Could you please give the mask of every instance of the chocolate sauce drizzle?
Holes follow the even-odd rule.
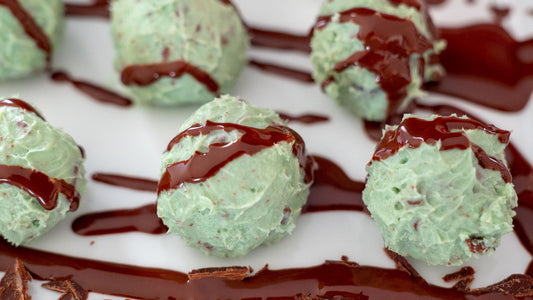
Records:
[[[312,36],[312,30],[306,35],[301,35],[269,30],[261,29],[255,27],[247,26],[248,33],[249,33],[252,45],[256,47],[264,47],[282,50],[293,50],[300,51],[306,53],[311,53],[310,41]]]
[[[500,142],[506,144],[509,140],[510,132],[498,129],[492,125],[486,125],[475,120],[463,119],[452,116],[438,117],[431,121],[415,118],[409,118],[402,121],[396,130],[387,130],[377,147],[372,159],[374,161],[384,160],[399,151],[402,147],[417,148],[424,143],[434,145],[439,141],[441,142],[440,151],[455,149],[465,150],[471,148],[482,168],[493,170],[500,172],[504,181],[508,183],[511,182],[512,177],[508,169],[502,161],[490,156],[480,147],[471,143],[468,138],[462,130],[468,130],[473,129],[482,130],[490,134],[497,135]]]
[[[116,93],[103,88],[93,84],[82,81],[76,80],[71,77],[66,73],[62,71],[56,71],[50,75],[52,80],[59,82],[69,82],[76,88],[83,93],[89,96],[94,99],[99,101],[103,103],[107,103],[126,107],[132,105],[132,100]]]
[[[112,174],[104,173],[95,173],[91,176],[93,180],[99,182],[115,186],[123,187],[141,191],[157,192],[158,186],[157,180],[152,180],[144,178],[139,178],[128,176]]]
[[[421,33],[417,29],[411,20],[403,19],[364,8],[354,8],[340,13],[340,23],[352,22],[361,26],[356,36],[365,45],[365,50],[356,52],[346,59],[337,63],[334,67],[334,71],[339,73],[351,66],[359,66],[377,74],[378,82],[387,95],[389,100],[388,115],[395,113],[402,101],[407,95],[407,88],[411,81],[410,58],[412,54],[421,54],[432,48],[432,43]],[[331,22],[331,16],[319,16],[314,30],[321,30]],[[424,61],[420,58],[420,64],[424,66]],[[326,80],[331,83],[332,77]]]
[[[8,98],[10,99],[4,99],[0,101],[0,107],[5,106],[16,107],[26,111],[34,113],[36,115],[44,121],[45,120],[43,116],[36,111],[34,107],[33,107],[24,101],[23,101],[19,99],[12,98]]]
[[[218,173],[220,169],[233,160],[245,154],[252,155],[262,150],[284,141],[289,143],[293,142],[293,153],[298,159],[302,168],[306,171],[305,182],[312,182],[312,161],[307,159],[305,152],[305,146],[300,136],[295,132],[287,127],[276,125],[269,126],[265,129],[261,129],[229,123],[216,123],[208,120],[205,125],[194,125],[176,136],[168,145],[167,150],[168,151],[183,138],[187,136],[192,136],[205,135],[216,130],[223,130],[227,132],[237,130],[243,133],[239,140],[225,143],[216,143],[209,145],[209,150],[205,153],[195,152],[191,158],[187,160],[168,165],[159,182],[158,194],[164,191],[178,188],[186,182],[193,183],[203,182]]]
[[[19,0],[0,0],[0,5],[5,6],[11,11],[13,15],[19,22],[28,36],[34,40],[36,44],[46,55],[46,61],[48,65],[51,63],[52,46],[48,37],[36,22],[34,18],[30,15],[18,1]]]
[[[298,70],[273,64],[266,63],[255,60],[250,60],[249,65],[257,68],[263,71],[268,72],[300,81],[306,83],[314,83],[314,80],[312,76],[309,72]]]
[[[69,16],[90,16],[108,18],[110,17],[109,0],[95,0],[90,4],[79,4],[65,3],[65,14]]]
[[[141,65],[142,64],[128,66],[121,72],[121,80],[126,85],[132,85],[145,86],[153,83],[162,77],[178,78],[185,74],[188,74],[195,78],[198,82],[202,84],[212,93],[217,93],[219,89],[219,85],[208,73],[197,67],[185,61],[175,61],[173,62],[165,62],[153,64],[149,64]]]
[[[57,205],[57,200],[59,193],[63,193],[70,202],[70,211],[74,211],[78,209],[80,196],[74,186],[61,179],[50,178],[49,176],[39,171],[20,167],[21,166],[0,165],[0,183],[6,183],[18,187],[37,199],[40,205],[47,210],[53,210]]]
[[[296,116],[278,112],[280,118],[287,122],[297,122],[307,124],[312,124],[326,122],[330,120],[329,117],[321,115],[313,114],[305,114]]]

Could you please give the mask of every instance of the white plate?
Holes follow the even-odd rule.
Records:
[[[329,259],[338,260],[344,255],[360,264],[394,268],[393,263],[384,255],[382,242],[378,229],[370,218],[358,212],[330,212],[305,214],[300,218],[293,234],[276,245],[257,249],[247,256],[236,259],[220,259],[206,256],[185,246],[178,236],[133,233],[91,237],[78,236],[71,231],[70,224],[78,216],[85,213],[120,208],[133,208],[154,201],[154,194],[105,185],[89,180],[88,190],[79,209],[47,234],[27,245],[29,247],[79,257],[188,272],[193,268],[235,265],[251,266],[257,270],[268,264],[271,269],[317,265]],[[195,108],[179,108],[171,110],[117,107],[98,103],[80,93],[68,84],[54,83],[45,75],[18,81],[0,84],[0,96],[17,96],[36,105],[50,123],[67,131],[85,148],[87,157],[86,165],[89,177],[93,172],[106,172],[153,178],[157,178],[160,155],[183,121]],[[305,139],[309,152],[327,157],[339,164],[355,180],[364,180],[365,166],[371,157],[375,144],[365,136],[360,120],[344,111],[322,93],[318,86],[300,83],[248,67],[233,94],[238,95],[257,105],[294,114],[315,113],[330,116],[330,122],[311,125],[291,124]],[[66,70],[75,77],[117,89],[119,77],[112,67],[113,50],[110,38],[108,21],[97,18],[68,17],[63,44],[54,57],[54,68]],[[307,32],[314,20],[320,6],[321,0],[235,0],[244,18],[251,25],[301,33]],[[531,258],[512,233],[504,237],[495,255],[468,262],[477,270],[474,286],[483,286],[502,279],[513,273],[523,273]],[[529,161],[533,163],[533,139],[529,136],[533,125],[533,103],[518,113],[504,113],[439,95],[430,95],[425,98],[450,103],[468,110],[502,128],[512,130],[512,139]],[[431,10],[437,25],[464,24],[491,20],[486,1],[477,0],[476,5],[467,5],[464,0],[450,1]],[[253,49],[249,52],[252,57],[309,70],[311,66],[306,56],[296,53]],[[533,35],[533,18],[524,10],[529,0],[515,1],[517,7],[505,24],[519,39]],[[440,278],[445,274],[455,271],[460,267],[429,267],[422,263],[411,260],[426,280],[439,285],[445,285]],[[38,281],[29,287],[34,299],[57,299],[59,294],[42,289]],[[102,295],[91,293],[89,299],[103,299]]]

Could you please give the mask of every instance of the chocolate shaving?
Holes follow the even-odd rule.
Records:
[[[450,274],[445,275],[442,279],[446,282],[453,282],[457,281],[457,283],[452,287],[460,291],[465,292],[469,290],[470,286],[474,279],[475,270],[471,267],[467,266],[462,268],[458,271]]]
[[[387,255],[390,259],[394,261],[396,268],[397,269],[408,273],[411,277],[424,280],[423,279],[420,275],[414,268],[406,259],[406,258],[386,248],[384,248],[384,250]]]
[[[483,240],[483,238],[472,238],[470,239],[466,239],[465,241],[467,244],[469,248],[470,252],[475,253],[483,253],[487,251],[488,249],[484,243]]]
[[[10,266],[6,273],[0,282],[0,300],[31,300],[31,296],[27,295],[28,289],[27,282],[33,280],[31,276],[24,266],[20,259],[16,258],[16,261],[14,265]]]
[[[511,295],[515,297],[520,297],[533,296],[533,278],[527,275],[521,274],[514,274],[501,281],[492,285],[482,288],[476,289],[472,289],[468,292],[471,294],[501,293],[507,295]]]
[[[229,280],[242,280],[250,277],[250,274],[252,271],[251,267],[231,266],[232,267],[207,268],[195,269],[188,273],[189,280],[196,280],[206,278],[213,278],[213,277],[226,279]]]
[[[76,299],[74,300],[86,300],[88,297],[88,292],[83,288],[76,282],[72,280],[52,280],[42,284],[42,287],[55,291],[62,293],[58,300]]]

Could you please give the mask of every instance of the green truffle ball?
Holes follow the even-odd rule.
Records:
[[[214,95],[231,91],[237,82],[244,67],[247,63],[246,50],[249,42],[247,32],[235,7],[227,1],[215,0],[165,0],[161,1],[141,0],[117,0],[112,2],[111,11],[111,32],[116,51],[115,67],[118,72],[123,72],[127,68],[132,66],[153,65],[157,70],[162,63],[187,63],[205,75],[203,79],[199,79],[190,72],[180,73],[178,69],[164,76],[155,75],[158,79],[147,85],[128,82],[123,81],[139,103],[157,105],[176,105],[204,103],[213,99]]]
[[[411,116],[406,116],[399,126],[385,128],[385,137],[379,145],[373,160],[367,168],[368,175],[363,200],[380,228],[387,248],[404,256],[411,256],[433,265],[459,265],[468,260],[484,254],[491,254],[498,245],[502,235],[512,231],[512,218],[515,214],[513,208],[517,206],[517,196],[510,179],[504,155],[507,140],[500,140],[497,134],[483,128],[455,128],[450,130],[443,126],[435,126],[430,122],[423,122],[426,130],[461,133],[457,138],[466,140],[470,145],[464,149],[456,148],[444,150],[449,142],[415,135],[404,125],[407,120],[413,120]],[[387,136],[398,137],[400,145],[396,152],[387,147],[382,147]],[[392,154],[384,159],[376,159],[379,152]],[[454,122],[459,123],[469,119],[452,116]],[[482,154],[491,159],[491,163],[482,162]],[[430,121],[437,119],[437,115],[423,120]],[[498,164],[501,169],[493,168],[494,164]],[[407,135],[410,141],[404,141]]]
[[[0,159],[0,169],[4,166],[14,166],[37,171],[46,175],[53,181],[62,180],[74,187],[77,192],[81,194],[85,189],[86,183],[83,163],[84,159],[80,149],[71,137],[62,131],[53,127],[33,112],[16,106],[0,105]],[[8,182],[5,177],[0,186],[0,235],[15,245],[23,244],[41,235],[49,230],[64,217],[70,208],[71,202],[62,192],[58,193],[56,207],[50,210],[45,209],[32,194]],[[6,176],[6,172],[2,172],[2,176]]]
[[[19,78],[44,70],[47,65],[47,54],[25,30],[19,19],[15,17],[9,6],[0,4],[0,40],[2,44],[0,48],[0,81]],[[56,49],[59,45],[61,38],[64,25],[64,14],[63,1],[59,0],[20,0],[12,2],[18,2],[22,9],[30,15],[38,26],[47,37],[52,49]]]
[[[296,146],[303,150],[303,144],[295,145],[298,139],[297,134],[284,127],[284,123],[274,111],[255,107],[243,101],[230,96],[223,96],[199,108],[182,126],[180,130],[187,132],[191,126],[206,126],[207,122],[221,123],[225,125],[206,134],[195,135],[186,134],[163,155],[161,173],[165,174],[168,167],[179,162],[189,161],[191,157],[205,154],[208,158],[218,155],[212,146],[227,147],[243,142],[247,130],[252,130],[250,136],[274,126],[291,135],[288,141],[283,140],[267,146],[255,153],[238,155],[228,161],[218,170],[203,180],[185,182],[177,188],[161,190],[162,180],[160,182],[160,192],[157,205],[157,213],[170,232],[178,234],[192,247],[197,248],[206,254],[222,257],[235,257],[244,255],[261,244],[271,244],[290,234],[309,194],[310,180],[306,180],[306,172],[294,152]],[[187,165],[185,173],[195,173],[193,165]],[[233,123],[246,129],[230,129]],[[269,138],[268,134],[258,133],[263,138]]]
[[[431,22],[423,8],[415,8],[404,4],[393,5],[387,0],[334,0],[324,2],[320,12],[321,16],[315,28],[311,42],[311,59],[314,69],[313,76],[316,81],[321,84],[325,93],[355,115],[364,119],[374,121],[384,121],[390,115],[404,111],[408,104],[417,97],[423,95],[421,87],[424,82],[439,79],[444,73],[443,68],[437,63],[433,63],[430,58],[434,57],[445,48],[445,42],[436,40],[431,30]],[[364,31],[358,23],[351,21],[343,21],[341,15],[345,12],[356,8],[367,9],[382,15],[391,16],[407,20],[412,23],[418,34],[429,41],[429,49],[420,53],[413,53],[406,56],[407,66],[409,70],[406,75],[411,77],[406,85],[397,88],[391,92],[401,91],[402,95],[398,99],[390,100],[389,91],[384,90],[380,82],[384,79],[380,75],[360,64],[354,64],[348,67],[339,69],[339,65],[356,53],[373,52],[359,37],[360,31]],[[382,57],[382,64],[396,68],[395,62],[389,62],[387,57]],[[332,16],[326,25],[323,21],[325,16]],[[422,60],[424,67],[424,74],[420,73]],[[375,24],[365,24],[369,27],[378,28]],[[393,100],[394,106],[390,105]],[[402,43],[406,40],[404,36]]]

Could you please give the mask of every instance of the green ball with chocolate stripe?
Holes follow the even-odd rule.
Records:
[[[215,95],[230,92],[236,84],[244,67],[247,63],[246,51],[249,41],[247,32],[236,9],[229,1],[217,0],[116,0],[111,2],[111,32],[116,53],[114,62],[116,70],[121,73],[123,82],[139,103],[164,106],[205,103],[213,99]],[[144,72],[143,81],[133,77],[143,72],[130,71],[134,68],[148,65],[154,68]]]
[[[274,111],[255,107],[243,101],[230,96],[223,96],[199,108],[179,129],[183,132],[176,137],[164,154],[162,160],[157,213],[171,233],[178,234],[191,246],[207,254],[222,257],[233,257],[245,255],[251,250],[263,244],[272,244],[291,233],[302,208],[308,197],[311,180],[308,176],[314,162],[305,156],[303,143],[297,134],[285,127],[284,123]],[[168,184],[169,177],[180,179]]]
[[[2,180],[0,187],[0,236],[15,245],[23,244],[45,233],[65,217],[67,212],[76,208],[75,198],[85,190],[86,182],[84,175],[85,171],[83,163],[84,159],[80,149],[71,137],[59,129],[53,127],[31,110],[9,103],[22,103],[15,100],[1,100],[0,105],[0,176]],[[44,203],[39,202],[39,196]]]
[[[363,192],[363,200],[380,228],[387,248],[404,256],[411,256],[433,265],[459,265],[470,259],[485,254],[492,254],[499,244],[501,236],[512,231],[513,208],[517,207],[517,198],[504,155],[509,132],[499,130],[492,126],[483,127],[467,118],[433,116],[425,119],[419,119],[408,114],[399,126],[386,127],[383,139],[377,148],[373,159],[367,168],[368,175],[366,186]],[[424,131],[444,133],[439,136],[424,136]],[[433,120],[449,120],[436,125]],[[417,131],[423,135],[412,134]],[[415,123],[419,126],[406,125]]]
[[[64,14],[63,1],[59,0],[19,0],[15,1],[0,1],[0,81],[19,78],[42,71],[47,67],[47,53],[38,44],[35,39],[28,34],[20,20],[14,14],[12,7],[15,6],[27,13],[32,18],[33,22],[46,37],[50,46],[52,51],[59,47],[64,25]],[[28,19],[23,19],[24,23],[30,23]]]
[[[314,68],[313,77],[317,83],[321,84],[324,92],[353,114],[364,119],[374,121],[384,121],[390,115],[404,111],[410,102],[423,94],[421,87],[424,82],[436,80],[444,75],[444,69],[432,59],[445,48],[445,41],[437,40],[431,29],[432,25],[423,7],[417,8],[404,4],[393,5],[390,0],[333,0],[324,2],[321,8],[319,20],[316,25],[311,42],[311,60]],[[362,54],[358,62],[346,62],[357,53],[366,53],[366,57],[378,62],[371,68],[362,63],[363,58]],[[406,46],[411,36],[415,36],[420,47],[413,52]],[[368,24],[361,19],[368,16],[369,11],[380,17]],[[361,34],[369,30],[378,34],[369,34],[370,41],[361,40]],[[395,76],[392,80],[395,86],[384,88],[386,80]],[[377,42],[389,45],[386,51],[377,47]],[[391,24],[387,30],[382,30],[386,21]],[[359,16],[351,21],[343,20],[350,16]],[[379,32],[391,34],[385,37]],[[403,80],[407,81],[400,85],[396,85]],[[381,74],[374,69],[382,69]],[[360,12],[352,12],[357,8]],[[392,54],[387,56],[388,51]]]

